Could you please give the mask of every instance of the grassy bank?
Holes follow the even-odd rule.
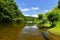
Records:
[[[50,32],[57,35],[60,35],[60,22],[57,22],[56,25],[56,27],[49,29]]]

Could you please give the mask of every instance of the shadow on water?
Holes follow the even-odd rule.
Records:
[[[41,32],[41,34],[45,40],[51,40],[48,38],[48,34],[45,32]]]

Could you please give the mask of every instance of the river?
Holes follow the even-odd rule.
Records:
[[[48,31],[44,31],[44,30],[38,28],[37,25],[33,24],[12,24],[6,23],[8,24],[4,23],[6,24],[0,24],[0,40],[58,40],[56,39],[60,40],[60,37],[56,36],[57,35],[52,34]]]

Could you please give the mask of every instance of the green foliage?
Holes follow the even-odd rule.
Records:
[[[45,14],[40,14],[39,13],[38,18],[41,22],[38,24],[43,27],[41,28],[47,28],[45,27],[50,28],[51,28],[55,27],[57,22],[60,22],[60,9],[57,7],[53,9],[52,10]]]
[[[41,20],[47,20],[47,18],[46,14],[38,14],[38,19]]]
[[[39,14],[38,17],[39,21],[41,19],[43,19],[43,14]]]
[[[16,2],[14,2],[14,0],[0,0],[0,22],[13,22],[14,19],[15,19],[15,22],[17,20],[17,17],[21,21],[22,19],[21,18],[23,18],[24,16],[21,11],[18,9],[18,6],[16,5]],[[20,19],[21,19],[21,20]],[[23,20],[24,20],[24,19]]]
[[[25,21],[34,21],[34,19],[37,19],[35,17],[25,16]]]
[[[37,19],[34,19],[34,23],[38,25],[41,21]]]
[[[51,22],[55,22],[60,20],[60,10],[54,10],[56,9],[53,10],[47,13],[49,14],[47,16],[49,21]]]
[[[38,17],[39,20],[43,22],[40,22],[40,24],[42,24],[46,23],[47,19],[46,14],[39,14]]]

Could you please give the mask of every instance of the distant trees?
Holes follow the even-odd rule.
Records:
[[[46,23],[47,19],[46,15],[44,14],[40,14],[39,13],[38,18],[41,22],[42,20],[42,24]]]
[[[37,18],[29,16],[25,16],[25,21],[34,21],[36,18],[37,20]]]
[[[24,16],[20,10],[19,11],[18,7],[14,1],[15,0],[0,0],[0,22],[11,22],[18,21],[18,18],[20,20],[24,20],[23,16],[24,18]]]
[[[39,14],[38,17],[39,20],[42,20],[44,15],[43,14]]]

